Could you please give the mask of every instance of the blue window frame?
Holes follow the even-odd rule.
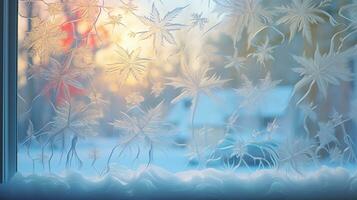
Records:
[[[12,0],[3,0],[0,2],[1,10],[1,29],[0,33],[1,39],[1,81],[1,112],[1,139],[0,143],[1,157],[0,161],[1,172],[0,176],[2,183],[7,182],[16,171],[17,167],[17,161],[16,157],[17,153],[17,29],[18,1]]]

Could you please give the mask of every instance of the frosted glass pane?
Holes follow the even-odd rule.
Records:
[[[25,174],[63,173],[67,170],[77,170],[87,176],[101,176],[111,172],[156,168],[172,172],[181,172],[211,168],[224,172],[255,172],[261,170],[274,170],[279,173],[303,174],[326,166],[352,168],[356,162],[356,74],[356,3],[348,4],[344,1],[324,1],[194,0],[99,0],[29,1],[19,1],[18,120],[18,170]]]

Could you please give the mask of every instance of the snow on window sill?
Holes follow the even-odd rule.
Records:
[[[113,171],[102,177],[86,177],[75,171],[68,171],[60,175],[51,174],[45,175],[33,175],[25,176],[19,173],[8,184],[0,186],[1,194],[6,193],[15,197],[25,196],[38,197],[73,197],[88,198],[86,197],[116,198],[120,197],[127,198],[184,197],[195,198],[231,198],[236,197],[252,199],[257,198],[286,198],[309,199],[324,196],[331,198],[338,198],[351,197],[357,194],[357,171],[339,167],[338,168],[322,167],[319,170],[301,175],[286,174],[276,170],[261,170],[254,172],[241,174],[213,169],[194,170],[177,173],[172,173],[156,166],[152,166],[148,168],[143,167],[139,170]]]

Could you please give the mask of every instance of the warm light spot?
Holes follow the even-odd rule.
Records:
[[[88,32],[89,26],[90,26],[88,22],[84,20],[78,22],[77,30],[80,34],[84,34]]]
[[[120,41],[120,44],[124,49],[133,50],[141,46],[139,41],[138,40],[134,38],[129,36],[129,32],[126,32],[126,34],[123,34],[122,39],[122,41]]]

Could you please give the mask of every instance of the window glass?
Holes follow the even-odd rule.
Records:
[[[250,171],[269,169],[300,173],[326,165],[333,166],[350,166],[357,161],[355,141],[357,105],[355,84],[356,30],[356,4],[348,4],[344,1],[326,1],[192,0],[173,1],[169,0],[19,0],[18,107],[18,170],[23,173],[60,173],[68,169],[77,170],[88,175],[101,175],[113,170],[146,168],[154,166],[173,172],[179,172],[194,169],[214,168],[219,170]]]

